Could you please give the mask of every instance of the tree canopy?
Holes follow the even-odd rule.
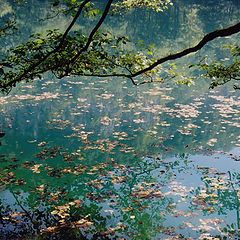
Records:
[[[136,44],[130,41],[126,36],[114,33],[105,28],[104,23],[109,16],[123,14],[135,8],[147,8],[158,12],[162,11],[174,4],[169,0],[159,0],[153,1],[143,0],[132,1],[130,0],[118,1],[109,0],[104,2],[87,0],[81,1],[69,0],[53,1],[53,15],[49,18],[53,18],[62,13],[72,19],[67,28],[62,32],[57,29],[50,29],[43,33],[38,33],[31,35],[27,41],[19,44],[6,52],[2,55],[0,73],[0,89],[4,92],[8,92],[19,82],[32,80],[36,78],[41,78],[43,73],[51,71],[58,78],[62,78],[68,76],[125,77],[130,79],[134,85],[138,85],[150,82],[158,81],[162,81],[161,71],[163,63],[175,60],[198,51],[202,48],[209,42],[222,37],[226,37],[240,32],[240,24],[239,22],[227,27],[213,31],[204,36],[196,45],[162,57],[154,54],[154,49],[145,48],[142,52],[128,46]],[[191,65],[192,67],[203,70],[207,77],[212,79],[211,87],[223,84],[231,80],[235,81],[239,80],[240,67],[239,60],[239,46],[230,46],[230,52],[233,57],[231,63],[227,64],[216,62],[208,63],[202,62]],[[15,20],[11,18],[1,27],[0,36],[3,37],[11,32],[15,27]],[[81,20],[89,21],[94,23],[89,31],[78,30],[74,29],[75,24]],[[174,77],[174,73],[167,71],[167,75]],[[234,88],[239,88],[236,84]]]

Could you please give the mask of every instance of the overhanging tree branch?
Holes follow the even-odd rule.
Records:
[[[183,57],[200,50],[208,43],[216,39],[216,38],[225,37],[235,34],[239,32],[240,32],[240,22],[230,27],[229,27],[211,32],[204,36],[200,42],[196,45],[192,47],[183,50],[174,54],[171,54],[165,57],[159,59],[149,66],[134,73],[126,74],[125,73],[101,74],[94,73],[90,74],[82,74],[82,76],[86,76],[103,77],[125,77],[130,79],[134,85],[141,85],[147,83],[149,83],[149,81],[145,81],[138,83],[137,84],[135,80],[134,82],[134,78],[140,75],[145,74],[160,65],[166,62],[176,60]],[[81,51],[78,57],[80,56],[80,54],[87,50],[87,49],[84,48],[88,45],[86,45]],[[86,48],[88,48],[91,42],[90,40],[88,47]],[[77,59],[76,57],[75,60]]]
[[[68,65],[70,68],[70,65],[74,64],[79,57],[83,52],[87,51],[87,50],[92,42],[95,35],[105,20],[110,10],[111,6],[113,2],[113,0],[109,0],[107,3],[103,13],[101,17],[91,32],[89,36],[86,44],[83,48],[79,50],[75,56],[71,59],[69,64]],[[69,70],[69,68],[66,72],[67,75]]]
[[[136,81],[134,81],[134,78],[140,75],[145,74],[160,65],[166,62],[178,59],[200,50],[208,43],[216,39],[216,38],[225,37],[235,34],[239,32],[240,32],[240,22],[230,27],[229,27],[211,32],[204,36],[200,42],[196,45],[192,47],[185,49],[180,52],[173,54],[171,54],[165,57],[159,59],[149,66],[134,73],[126,74],[122,73],[106,74],[83,74],[83,76],[87,76],[104,77],[125,77],[130,79],[134,85],[141,85],[147,83],[149,83],[149,81],[139,82],[141,83],[136,83]]]
[[[91,0],[86,0],[82,2],[82,3],[79,7],[77,12],[76,13],[76,14],[66,30],[63,35],[59,44],[57,48],[60,49],[64,43],[65,40],[68,34],[71,30],[72,28],[75,24],[77,20],[81,14],[83,9]]]
[[[155,62],[146,68],[143,69],[136,72],[131,75],[128,75],[128,77],[132,77],[132,78],[140,75],[152,70],[153,69],[159,65],[165,63],[165,62],[175,60],[183,57],[190,54],[198,51],[204,47],[208,42],[212,41],[217,38],[222,37],[226,37],[237,33],[240,32],[240,22],[236,24],[227,28],[222,29],[211,32],[204,36],[200,42],[196,45],[194,47],[188,48],[180,52],[173,54],[167,56],[159,59]]]

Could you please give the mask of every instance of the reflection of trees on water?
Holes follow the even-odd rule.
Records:
[[[123,165],[113,161],[94,165],[79,175],[69,174],[65,169],[62,177],[52,176],[50,181],[46,179],[43,168],[40,174],[36,174],[36,181],[31,187],[8,185],[14,199],[13,205],[8,205],[3,199],[1,206],[1,215],[0,223],[3,236],[18,236],[11,234],[28,235],[36,233],[46,234],[52,236],[63,237],[70,233],[72,237],[77,236],[87,237],[91,239],[98,239],[120,237],[139,239],[152,239],[158,237],[177,237],[181,236],[188,237],[192,230],[199,236],[208,232],[212,236],[222,235],[231,236],[237,236],[237,227],[239,223],[239,203],[237,205],[239,188],[239,174],[219,172],[209,167],[200,167],[191,162],[187,155],[180,155],[170,161],[162,159],[158,156],[145,158],[131,166]],[[181,174],[187,175],[192,174],[196,178],[202,175],[201,182],[193,184],[189,183],[185,186],[181,179]],[[222,222],[230,212],[237,213],[236,222],[231,222],[233,218],[229,218],[227,222]],[[169,218],[182,219],[177,225],[169,222]],[[196,218],[201,220],[200,226],[195,222]],[[183,210],[179,210],[179,206],[184,206]],[[219,214],[219,218],[216,218],[215,212]],[[187,222],[193,218],[191,225]],[[17,190],[25,188],[24,192]],[[66,179],[70,179],[66,186]]]
[[[233,214],[233,218],[234,222],[229,221],[225,221],[225,225],[222,229],[223,234],[230,234],[226,236],[233,237],[238,237],[239,235],[240,222],[239,199],[239,195],[240,187],[239,183],[240,175],[236,172],[232,172],[228,171],[227,173],[218,172],[214,169],[208,168],[201,168],[200,171],[203,175],[202,180],[204,185],[195,189],[192,203],[192,210],[195,211],[200,209],[207,214],[207,213],[212,212],[218,212],[219,215],[224,215]]]

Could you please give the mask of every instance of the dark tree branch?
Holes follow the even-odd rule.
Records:
[[[70,68],[70,65],[74,64],[79,57],[83,52],[87,51],[87,50],[92,42],[95,35],[105,20],[110,10],[111,6],[113,2],[113,0],[108,0],[108,2],[101,17],[91,32],[89,36],[86,44],[83,48],[79,50],[75,56],[70,60],[69,66]],[[69,69],[68,69],[66,74],[68,74]]]
[[[64,33],[59,44],[57,48],[60,49],[64,43],[67,36],[70,31],[74,25],[81,14],[81,13],[83,9],[86,5],[86,4],[90,2],[92,0],[87,0],[83,1],[81,5],[80,5],[78,10],[76,14],[68,27]]]
[[[212,41],[217,38],[229,36],[237,33],[240,32],[240,21],[239,23],[224,29],[218,30],[211,32],[204,36],[200,42],[195,46],[190,48],[188,48],[180,52],[173,54],[167,56],[159,59],[155,62],[146,68],[138,71],[131,75],[131,77],[135,77],[147,72],[153,69],[159,65],[165,63],[165,62],[175,60],[183,57],[190,54],[198,51],[204,47],[208,42]]]
[[[150,71],[159,65],[165,63],[165,62],[175,60],[183,57],[190,54],[198,51],[202,49],[207,43],[212,41],[217,38],[229,36],[237,33],[240,32],[240,22],[236,24],[227,28],[222,29],[211,32],[204,36],[200,42],[196,45],[193,47],[185,49],[183,51],[173,54],[167,56],[159,59],[155,62],[149,66],[137,72],[129,74],[120,73],[112,74],[88,74],[90,75],[83,74],[83,76],[87,76],[106,77],[125,77],[130,79],[134,85],[138,86],[147,83],[152,82],[154,81],[146,81],[138,83],[134,82],[134,78],[140,75],[145,74],[149,71]]]

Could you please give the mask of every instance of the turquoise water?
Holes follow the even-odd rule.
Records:
[[[240,108],[240,94],[229,85],[212,90],[207,89],[210,81],[192,73],[195,78],[195,85],[188,87],[175,84],[174,79],[160,84],[151,84],[135,87],[127,80],[118,78],[104,79],[71,77],[59,80],[47,73],[43,79],[20,85],[7,96],[0,96],[0,114],[1,128],[7,134],[1,139],[0,154],[0,197],[1,201],[0,232],[2,239],[181,239],[238,239],[240,226],[239,207],[240,190],[239,186],[240,136],[239,112]],[[239,1],[193,1],[189,2],[179,1],[166,12],[161,14],[145,11],[134,11],[125,16],[108,18],[107,27],[113,31],[131,36],[131,40],[155,44],[160,55],[164,55],[194,44],[207,32],[236,22],[239,17]],[[48,2],[39,2],[35,1],[20,8],[19,20],[21,27],[28,17],[35,20],[27,23],[25,28],[20,28],[21,34],[4,42],[6,48],[16,44],[19,38],[25,39],[30,33],[57,26],[53,20],[48,24],[38,20],[48,13]],[[179,66],[183,67],[208,55],[212,59],[224,58],[227,53],[218,47],[222,44],[235,43],[239,41],[239,34],[232,37],[215,41],[197,54],[176,62]],[[62,16],[56,19],[61,29],[67,26],[68,20]],[[12,5],[12,11],[16,11],[18,6]],[[43,12],[39,18],[39,8]],[[189,71],[187,67],[183,71]]]

